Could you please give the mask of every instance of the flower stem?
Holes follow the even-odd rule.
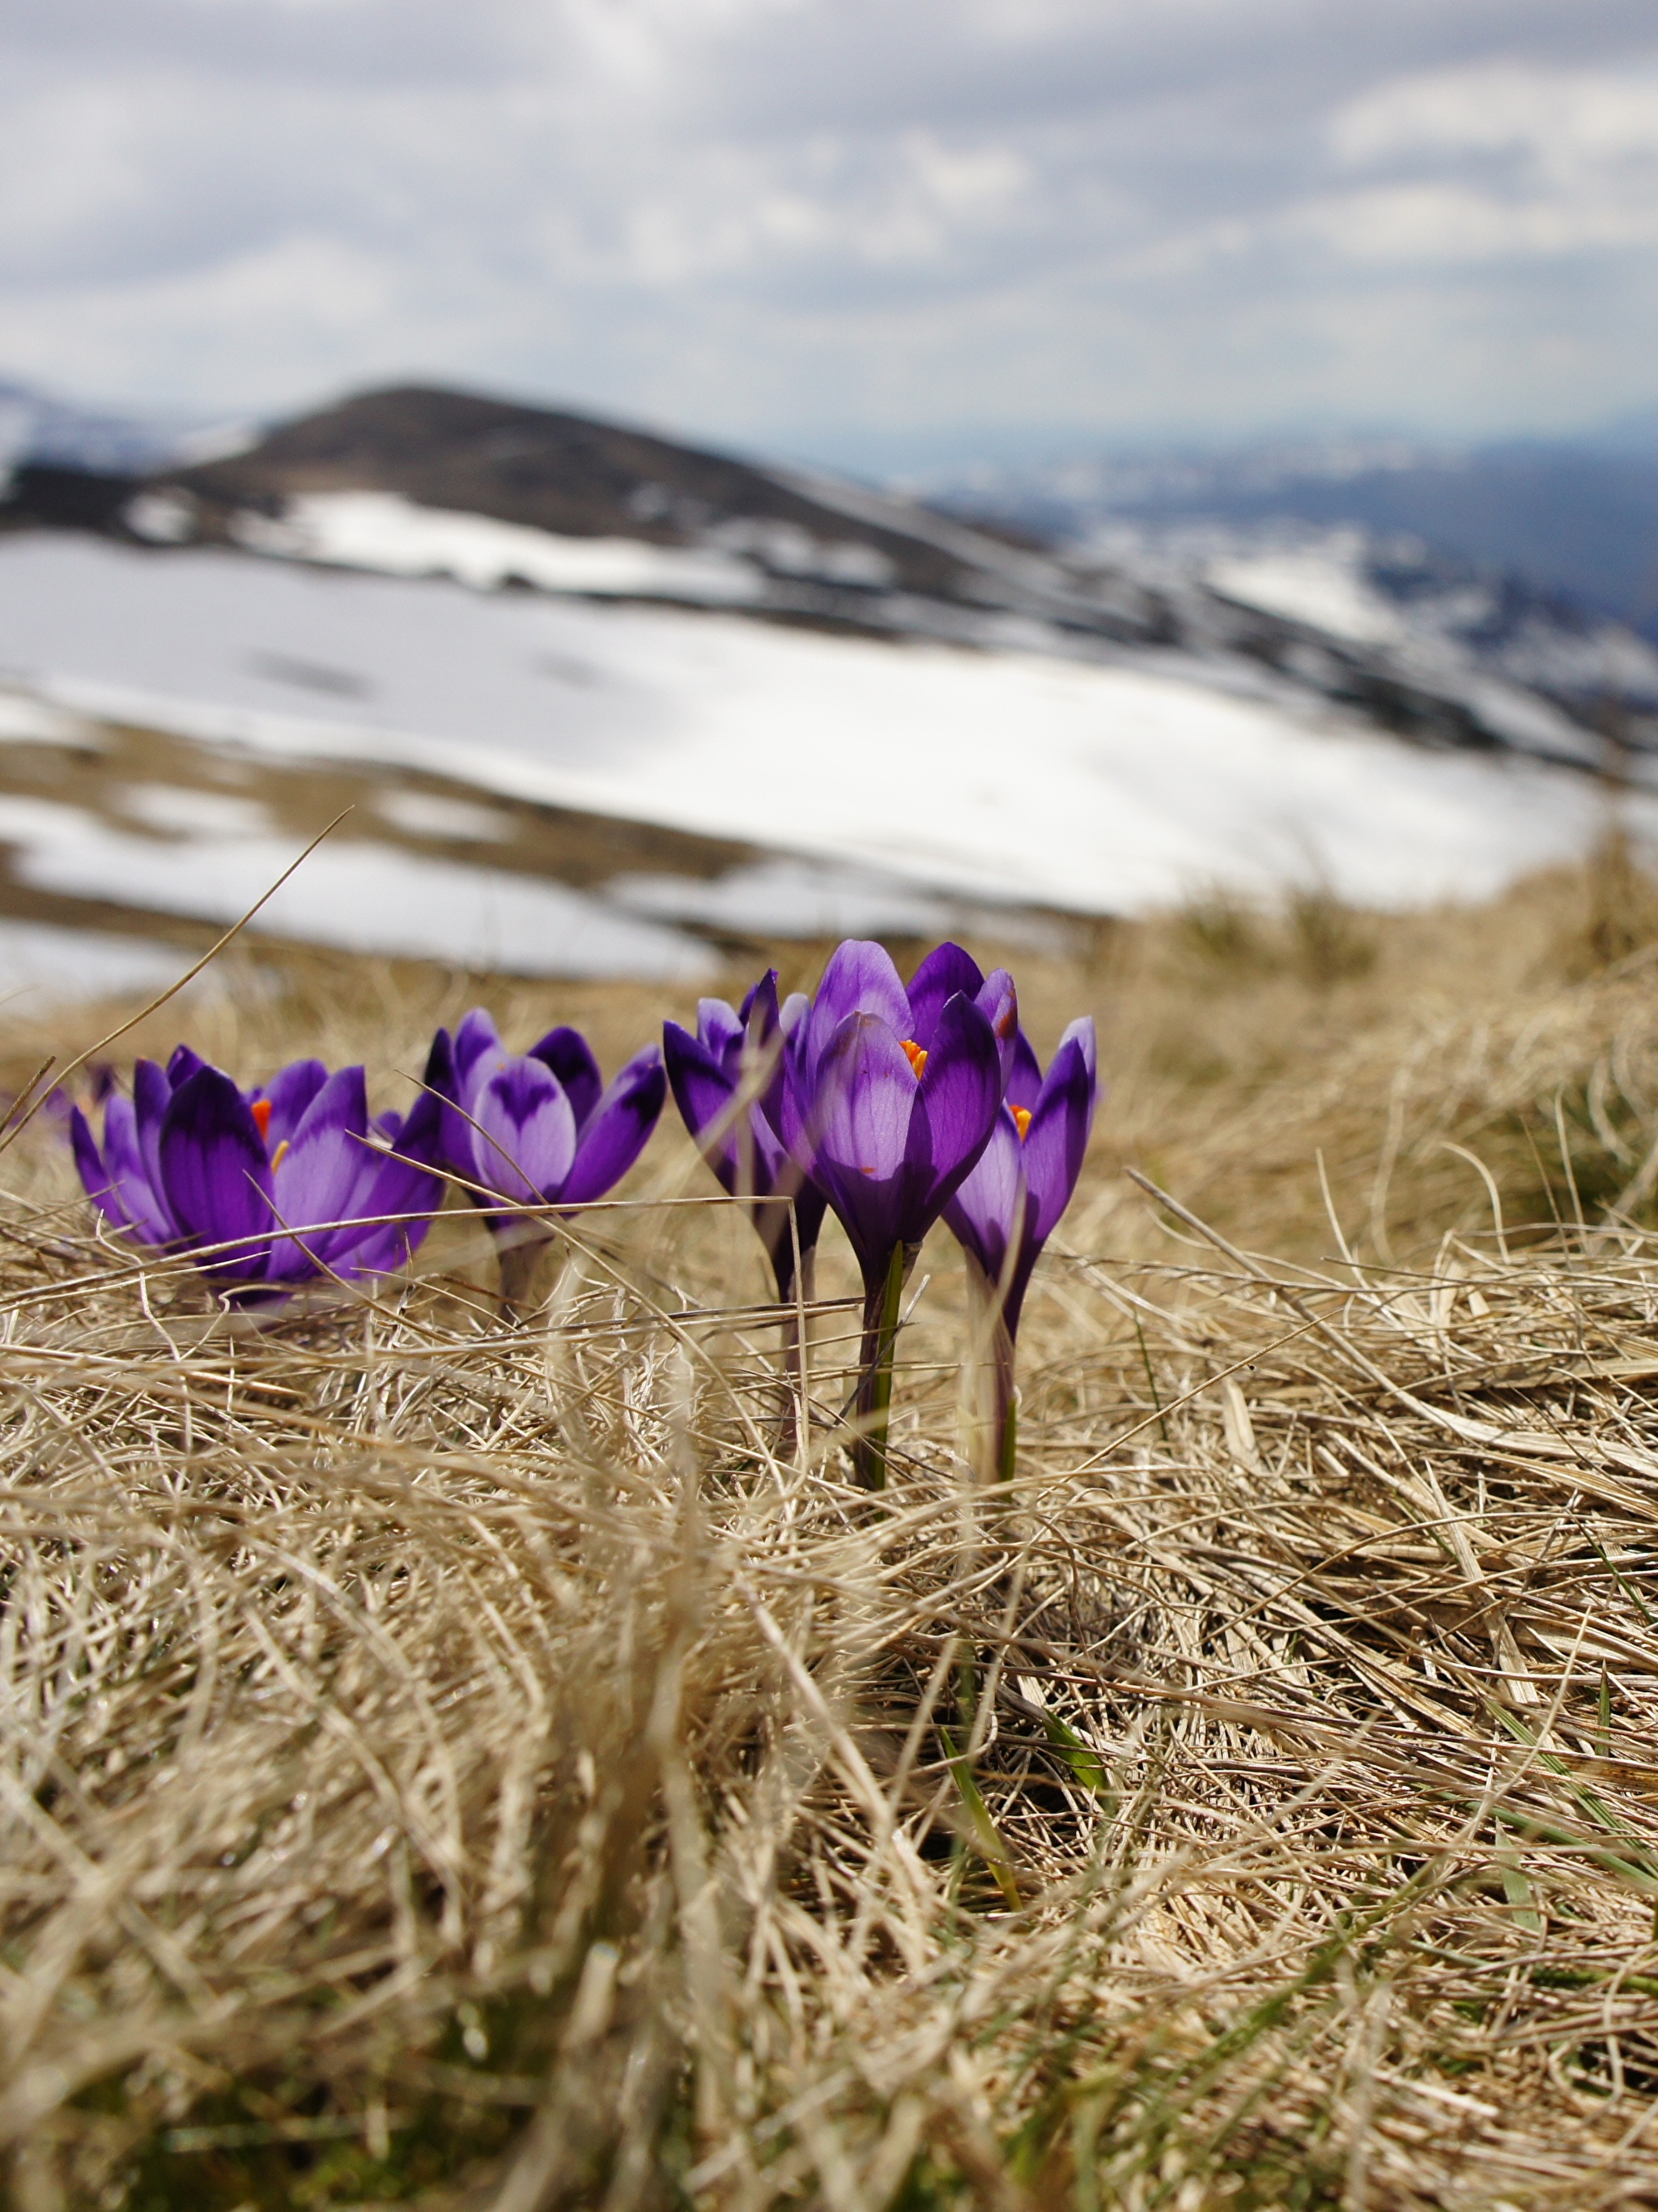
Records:
[[[896,1245],[884,1274],[865,1284],[859,1382],[855,1403],[856,1431],[853,1450],[854,1470],[859,1484],[866,1489],[879,1490],[886,1487],[888,1431],[892,1387],[892,1371],[903,1284],[914,1259],[917,1247]]]
[[[531,1229],[528,1232],[519,1231],[509,1241],[504,1241],[497,1247],[502,1316],[510,1321],[523,1319],[530,1309],[532,1293],[552,1237],[546,1231]]]
[[[812,1301],[815,1287],[815,1249],[809,1247],[801,1254],[798,1285],[792,1276],[786,1291],[780,1285],[782,1320],[784,1394],[774,1449],[780,1459],[793,1453],[798,1442],[799,1418],[805,1418],[808,1383],[806,1332],[810,1330],[810,1317],[802,1311]]]
[[[968,1262],[970,1319],[969,1338],[972,1368],[968,1387],[969,1459],[975,1483],[980,1486],[1007,1485],[1014,1476],[1017,1431],[1016,1354],[1014,1340],[1006,1325],[1001,1286],[991,1280],[969,1256]],[[1005,1495],[997,1510],[1005,1510],[1007,1500]]]

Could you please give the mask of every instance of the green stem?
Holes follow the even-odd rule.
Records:
[[[856,1431],[853,1449],[854,1472],[862,1487],[878,1491],[887,1486],[888,1433],[892,1388],[892,1372],[903,1285],[919,1248],[900,1245],[895,1249],[884,1278],[865,1285],[859,1380],[855,1405]]]

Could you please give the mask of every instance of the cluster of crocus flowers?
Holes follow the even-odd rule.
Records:
[[[78,1106],[70,1115],[71,1144],[84,1185],[107,1220],[142,1244],[186,1253],[215,1285],[238,1304],[268,1300],[320,1276],[349,1282],[395,1270],[412,1257],[441,1198],[438,1101],[424,1094],[406,1118],[390,1113],[370,1121],[362,1067],[330,1072],[314,1059],[289,1064],[267,1085],[244,1092],[229,1076],[181,1046],[164,1067],[144,1059],[136,1064],[131,1099],[117,1092],[106,1099],[101,1147]]]
[[[924,1238],[941,1217],[963,1246],[990,1356],[993,1472],[1011,1470],[1013,1348],[1033,1267],[1073,1192],[1090,1131],[1097,1083],[1092,1023],[1072,1024],[1045,1075],[1021,1029],[1013,980],[1002,969],[986,976],[959,945],[939,945],[905,984],[879,944],[852,940],[835,950],[813,996],[779,1000],[775,970],[764,975],[738,1007],[703,1000],[695,1034],[671,1022],[606,1085],[591,1048],[574,1029],[556,1028],[522,1054],[509,1051],[483,1008],[435,1035],[418,1100],[407,1117],[368,1115],[363,1070],[300,1060],[252,1091],[181,1046],[167,1066],[138,1061],[131,1095],[107,1097],[101,1146],[78,1107],[70,1118],[75,1157],[86,1188],[110,1224],[142,1244],[185,1255],[230,1302],[270,1301],[319,1276],[349,1282],[405,1267],[452,1184],[480,1212],[496,1243],[509,1308],[556,1219],[604,1197],[637,1161],[670,1091],[720,1185],[741,1204],[763,1244],[780,1307],[810,1297],[811,1259],[827,1212],[844,1227],[864,1280],[863,1335],[853,1430],[853,1463],[865,1485],[885,1481],[887,1422],[902,1291]]]

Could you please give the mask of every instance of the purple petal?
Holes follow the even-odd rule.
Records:
[[[877,942],[847,939],[831,956],[798,1041],[804,1066],[813,1071],[829,1048],[844,1022],[855,1014],[869,1015],[885,1024],[896,1040],[912,1036],[910,1002],[889,953]]]
[[[1095,1030],[1092,1021],[1085,1018],[1068,1028],[1045,1079],[1024,1140],[1025,1169],[1035,1203],[1035,1233],[1039,1242],[1045,1241],[1068,1205],[1080,1172],[1092,1124],[1097,1091]]]
[[[1005,1094],[1007,1104],[1029,1111],[1034,1109],[1042,1088],[1042,1076],[1039,1060],[1022,1028],[1017,1035]]]
[[[248,1093],[250,1103],[268,1097],[272,1109],[264,1133],[267,1147],[272,1154],[283,1141],[291,1140],[307,1108],[328,1079],[328,1071],[322,1061],[314,1059],[297,1061],[283,1067],[268,1085]]]
[[[905,1161],[920,1085],[913,1065],[890,1027],[872,1015],[853,1015],[842,1024],[821,1067],[820,1097],[823,1110],[817,1152],[841,1170],[879,1181],[892,1176]]]
[[[1020,1033],[1017,994],[1011,975],[1005,969],[993,971],[975,997],[975,1002],[988,1018],[997,1042],[1004,1091],[1013,1070]]]
[[[133,1103],[137,1139],[147,1182],[158,1194],[162,1191],[160,1156],[160,1139],[163,1119],[174,1090],[166,1073],[155,1061],[141,1059],[136,1062],[133,1073]]]
[[[562,1204],[587,1204],[611,1189],[639,1158],[660,1114],[668,1088],[660,1050],[650,1045],[635,1055],[616,1075],[583,1131],[574,1162],[560,1197]]]
[[[913,1027],[906,1034],[925,1048],[929,1045],[939,1016],[949,999],[958,994],[975,1000],[986,981],[982,971],[961,946],[947,940],[926,957],[912,977],[908,990]]]
[[[198,1245],[233,1248],[203,1261],[210,1273],[232,1279],[254,1279],[264,1274],[272,1218],[270,1170],[262,1139],[246,1099],[228,1077],[210,1066],[201,1065],[176,1088],[163,1121],[160,1140],[162,1195],[183,1236]]]
[[[474,1172],[481,1184],[516,1203],[533,1204],[558,1195],[575,1156],[577,1138],[574,1113],[561,1084],[542,1060],[526,1056],[512,1060],[490,1078],[477,1103],[477,1127],[473,1135]]]
[[[847,1231],[868,1284],[879,1278],[896,1244],[907,1240],[917,1177],[908,1155],[920,1090],[911,1062],[890,1030],[875,1017],[853,1015],[843,1024],[823,1063],[816,1095],[805,1102],[812,1132],[811,1170]],[[932,1180],[924,1170],[921,1185]]]
[[[457,1028],[452,1042],[452,1060],[458,1102],[470,1112],[474,1110],[472,1094],[488,1077],[478,1072],[478,1062],[489,1054],[504,1055],[504,1049],[492,1018],[485,1009],[475,1007],[467,1013]]]
[[[673,1022],[664,1024],[663,1052],[667,1081],[687,1130],[701,1142],[709,1130],[718,1133],[703,1148],[711,1167],[728,1190],[734,1186],[728,1178],[736,1164],[732,1106],[737,1086],[707,1043]]]
[[[273,1246],[268,1273],[270,1279],[292,1279],[332,1262],[336,1255],[364,1238],[365,1198],[377,1175],[380,1155],[367,1142],[367,1111],[364,1071],[359,1066],[338,1071],[317,1091],[284,1155],[273,1170],[273,1204],[287,1232]]]
[[[78,1104],[72,1107],[70,1120],[70,1133],[72,1153],[86,1193],[101,1214],[117,1228],[125,1229],[130,1222],[114,1192],[112,1176],[106,1167],[83,1112]]]
[[[105,1148],[100,1153],[85,1115],[77,1105],[70,1109],[70,1132],[72,1152],[84,1187],[97,1208],[112,1225],[151,1245],[170,1243],[178,1234],[145,1174],[137,1143],[131,1103],[117,1094],[107,1101],[105,1116]]]
[[[163,1244],[174,1240],[179,1232],[156,1187],[143,1152],[133,1104],[118,1095],[112,1097],[106,1106],[103,1156],[115,1197],[134,1234],[145,1243]]]
[[[595,1109],[604,1088],[598,1065],[585,1038],[574,1028],[562,1027],[553,1030],[530,1048],[530,1056],[543,1061],[551,1070],[569,1100],[578,1131],[584,1127]]]
[[[939,1017],[920,1086],[920,1105],[928,1127],[932,1179],[928,1201],[933,1218],[976,1162],[988,1141],[1001,1105],[1001,1067],[998,1044],[988,1019],[978,1007],[959,995],[949,1000]]]
[[[176,1089],[191,1076],[209,1064],[190,1048],[182,1044],[175,1048],[167,1063],[165,1073],[170,1091]]]
[[[707,997],[698,1001],[696,1041],[707,1054],[734,1078],[742,1049],[745,1017],[740,1016],[727,1002]]]
[[[999,1115],[986,1149],[944,1210],[944,1219],[993,1284],[1000,1283],[1010,1246],[1028,1237],[1031,1206],[1021,1142],[1012,1115],[1005,1107]]]
[[[747,993],[738,1012],[738,1022],[743,1030],[763,1039],[771,1036],[780,1027],[780,1012],[777,988],[777,969],[769,969]]]

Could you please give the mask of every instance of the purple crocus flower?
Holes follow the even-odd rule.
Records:
[[[1082,1018],[1067,1028],[1045,1077],[1023,1030],[1017,1037],[1005,1097],[987,1148],[944,1209],[944,1219],[966,1251],[970,1286],[985,1334],[976,1358],[975,1439],[971,1456],[982,1480],[1005,1483],[1013,1475],[1015,1433],[1015,1343],[1023,1304],[1036,1258],[1073,1194],[1090,1133],[1097,1092],[1096,1034],[1092,1019]]]
[[[142,1243],[187,1252],[216,1287],[242,1304],[281,1295],[319,1273],[352,1279],[387,1272],[409,1260],[442,1195],[435,1165],[440,1125],[437,1103],[422,1097],[406,1118],[388,1113],[370,1121],[362,1067],[330,1072],[317,1060],[290,1063],[268,1085],[244,1093],[230,1077],[181,1045],[164,1067],[143,1059],[135,1065],[131,1099],[116,1093],[106,1103],[101,1148],[78,1105],[70,1115],[70,1140],[84,1186],[106,1220]]]
[[[1011,1341],[1017,1334],[1022,1307],[1035,1261],[1072,1196],[1091,1129],[1097,1091],[1096,1030],[1092,1018],[1084,1018],[1068,1026],[1045,1077],[1022,1030],[1017,1036],[1004,1103],[984,1152],[944,1209],[944,1219],[999,1298],[1001,1320]]]
[[[862,1480],[876,1487],[884,1480],[884,1432],[900,1291],[922,1239],[985,1149],[995,1126],[1017,1035],[1017,1001],[1011,977],[999,969],[987,980],[963,948],[946,943],[927,956],[906,991],[886,951],[875,942],[848,940],[831,956],[811,1007],[788,1037],[780,1103],[785,1138],[797,1163],[817,1180],[847,1231],[862,1273],[865,1299],[857,1461]]]
[[[649,1045],[626,1064],[607,1090],[586,1040],[571,1027],[555,1029],[522,1055],[507,1053],[487,1011],[475,1007],[452,1035],[441,1028],[434,1038],[425,1076],[428,1091],[442,1100],[443,1157],[497,1236],[521,1237],[523,1228],[513,1214],[492,1211],[492,1198],[513,1207],[579,1206],[599,1199],[618,1182],[640,1155],[660,1113],[666,1089],[659,1048]]]
[[[785,1042],[807,1013],[808,1001],[798,994],[779,1007],[776,970],[772,969],[748,994],[739,1010],[714,998],[699,1000],[695,1036],[671,1021],[663,1025],[666,1076],[682,1117],[724,1190],[747,1201],[745,1209],[767,1251],[780,1304],[793,1293],[797,1242],[804,1274],[807,1274],[828,1202],[823,1192],[790,1155],[780,1135]]]
[[[884,1280],[896,1250],[917,1247],[987,1145],[995,1122],[1017,1032],[1017,1002],[1011,977],[1000,969],[987,980],[962,948],[947,943],[927,957],[906,990],[887,951],[878,943],[848,939],[831,956],[811,1007],[788,1036],[780,1105],[786,1139],[799,1163],[818,1181],[849,1237],[867,1285]]]

